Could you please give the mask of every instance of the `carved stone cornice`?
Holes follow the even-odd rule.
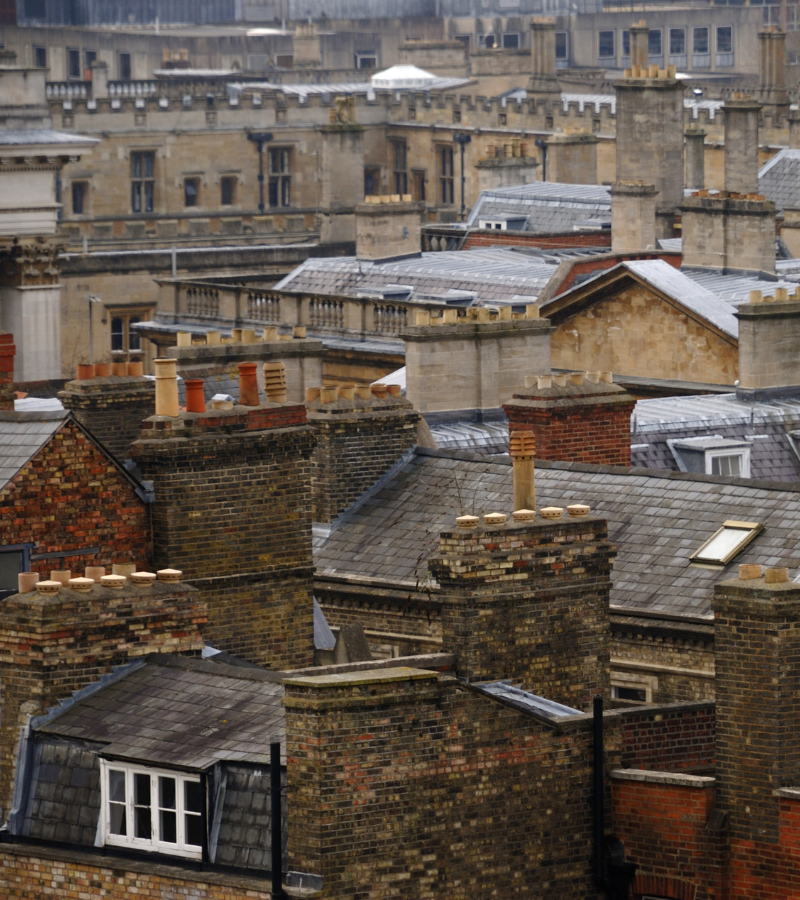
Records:
[[[47,286],[57,284],[59,280],[58,254],[64,250],[65,245],[61,239],[52,237],[35,236],[28,238],[15,238],[7,240],[0,240],[0,285],[6,286],[25,287]]]

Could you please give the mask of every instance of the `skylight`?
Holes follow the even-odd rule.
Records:
[[[726,565],[737,555],[759,534],[765,529],[761,523],[729,520],[724,522],[721,528],[692,555],[689,561],[714,565]]]

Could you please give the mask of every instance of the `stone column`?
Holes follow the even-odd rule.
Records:
[[[530,92],[537,94],[560,94],[560,88],[558,84],[556,72],[555,43],[556,22],[552,19],[535,19],[531,24],[531,56],[532,74],[528,88]]]
[[[751,98],[727,100],[723,106],[725,143],[724,160],[725,190],[732,193],[751,194],[758,194],[758,144],[760,104],[752,99]]]
[[[686,146],[686,167],[685,186],[692,190],[703,190],[705,186],[704,163],[704,141],[707,133],[701,128],[691,125],[685,132]]]
[[[612,253],[629,253],[657,249],[656,224],[656,198],[658,191],[651,183],[614,183],[611,187],[612,240]]]

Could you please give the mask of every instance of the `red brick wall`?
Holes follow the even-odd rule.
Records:
[[[145,569],[149,554],[149,521],[145,505],[135,494],[133,485],[72,420],[67,420],[46,445],[26,464],[0,493],[0,545],[34,543],[33,554],[61,552],[99,546],[99,553],[33,563],[31,568],[45,578],[53,568],[69,568],[81,575],[85,566],[94,565],[110,566],[114,561],[132,561]]]
[[[12,389],[15,348],[12,334],[0,333],[0,409],[13,410],[14,406]]]
[[[509,430],[532,430],[536,440],[536,455],[538,459],[630,466],[630,418],[634,403],[632,397],[630,404],[609,405],[603,404],[584,404],[567,409],[526,407],[507,404],[503,406],[509,421]]]
[[[511,232],[485,229],[470,232],[462,249],[467,250],[479,247],[502,245],[509,246],[526,246],[534,248],[607,247],[611,248],[611,236],[610,231],[600,232],[570,232],[554,234],[530,234],[522,232]]]
[[[581,276],[594,275],[612,268],[624,260],[647,259],[659,258],[665,261],[676,268],[679,268],[682,262],[682,257],[681,253],[669,254],[659,254],[655,256],[651,251],[639,254],[633,253],[575,261],[570,268],[568,273],[556,290],[556,294],[561,294],[572,288]]]

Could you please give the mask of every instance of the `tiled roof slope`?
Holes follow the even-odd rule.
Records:
[[[536,489],[538,506],[588,502],[595,514],[608,518],[610,538],[620,546],[612,577],[612,606],[675,615],[709,617],[713,584],[733,575],[739,562],[800,567],[800,493],[779,485],[734,479],[570,463],[536,463]],[[510,511],[512,507],[512,479],[509,461],[476,460],[456,453],[420,450],[380,489],[368,495],[341,519],[315,555],[318,576],[349,577],[362,582],[378,581],[413,590],[417,580],[426,578],[428,556],[437,549],[439,532],[462,512]],[[688,559],[728,519],[760,521],[767,529],[725,569],[713,570],[690,566]]]
[[[793,208],[800,206],[800,150],[786,148],[781,150],[770,160],[763,165],[758,173],[759,192],[775,203],[777,210],[782,210],[788,207]]]
[[[413,287],[415,294],[443,294],[449,290],[477,291],[480,300],[507,300],[518,294],[528,297],[537,297],[557,268],[557,264],[504,248],[476,249],[478,250],[427,253],[385,262],[373,262],[352,257],[340,258],[310,258],[276,285],[274,289],[325,294],[346,295],[380,291],[389,284],[401,284]]]
[[[202,771],[219,761],[269,763],[269,742],[279,739],[285,745],[285,719],[282,707],[283,687],[266,672],[222,665],[202,660],[165,657],[153,661],[79,699],[36,728],[39,733],[102,744],[105,752],[118,757],[158,765],[170,765]]]
[[[33,458],[62,425],[67,415],[66,410],[41,412],[0,412],[0,491],[29,460]]]
[[[631,455],[633,465],[659,469],[678,470],[677,463],[666,442],[670,439],[714,435],[748,441],[750,448],[751,477],[758,479],[789,482],[797,481],[800,473],[800,460],[793,448],[797,443],[786,433],[800,428],[800,400],[777,400],[762,402],[746,402],[738,400],[735,394],[659,398],[639,401],[632,416]]]

